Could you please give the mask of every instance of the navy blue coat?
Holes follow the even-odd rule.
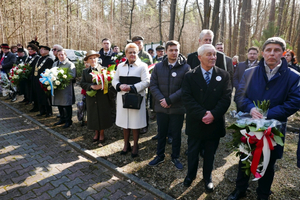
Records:
[[[300,169],[300,132],[299,135],[299,139],[298,143],[297,156],[297,165]]]
[[[236,96],[236,101],[239,107],[244,112],[249,112],[254,106],[253,101],[259,100],[261,101],[266,100],[270,100],[270,105],[267,117],[269,119],[275,119],[281,121],[283,124],[281,131],[285,135],[287,118],[294,113],[300,109],[300,74],[294,70],[288,67],[288,65],[285,59],[282,59],[282,64],[277,73],[269,81],[266,74],[264,64],[264,59],[261,59],[258,66],[246,70],[239,85]],[[274,152],[276,158],[281,158],[283,151],[283,147],[276,145]]]

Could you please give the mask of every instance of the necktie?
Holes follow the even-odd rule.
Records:
[[[210,75],[209,77],[210,73],[211,72],[205,72],[205,76],[206,74],[205,79],[205,80],[207,84],[207,86],[210,82]]]
[[[105,56],[107,56],[107,53],[104,53]]]
[[[169,68],[172,69],[173,65],[169,65]]]

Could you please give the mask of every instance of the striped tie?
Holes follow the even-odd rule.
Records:
[[[206,76],[205,75],[205,80],[207,84],[207,86],[210,82],[210,75],[209,77],[210,73],[211,72],[205,72]]]

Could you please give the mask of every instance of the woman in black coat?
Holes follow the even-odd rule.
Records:
[[[102,85],[97,85],[92,82],[92,75],[89,74],[94,70],[97,71],[101,71],[102,66],[98,64],[98,59],[100,55],[94,51],[89,51],[84,59],[91,66],[83,70],[81,82],[80,81],[80,86],[86,91],[96,90],[97,91],[96,95],[92,97],[88,95],[86,96],[87,116],[87,125],[88,129],[95,130],[95,135],[92,142],[98,142],[103,143],[105,142],[104,133],[104,129],[110,128],[113,124],[111,116],[111,110],[109,98],[108,93],[104,94],[102,89]]]

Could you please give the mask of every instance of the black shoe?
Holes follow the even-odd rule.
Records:
[[[72,125],[72,121],[70,122],[66,122],[64,126],[61,128],[65,128],[63,129],[70,127]]]
[[[30,112],[38,112],[40,110],[38,108],[34,108],[29,111]]]
[[[241,191],[237,189],[236,189],[228,196],[227,200],[237,200],[241,198],[246,196],[246,191]]]
[[[214,186],[212,182],[208,182],[207,184],[205,181],[205,190],[209,193],[213,192],[214,188]]]
[[[123,151],[123,149],[120,153],[120,155],[125,155],[132,150],[131,149],[130,143],[129,143],[126,151]]]
[[[158,140],[158,134],[156,135],[150,139],[154,140]]]
[[[164,162],[164,158],[162,158],[158,156],[156,156],[153,160],[148,163],[149,166],[155,166],[163,162]]]
[[[64,124],[65,122],[65,120],[59,120],[58,122],[54,124],[54,126]]]
[[[40,113],[35,116],[42,116],[46,114],[44,113]]]
[[[46,113],[45,117],[47,117],[45,118],[49,117],[53,115],[50,113]]]
[[[11,101],[11,102],[15,102],[17,99],[15,96]]]
[[[59,115],[55,118],[61,118],[61,116]]]
[[[185,187],[190,187],[190,186],[193,181],[194,180],[187,177],[185,177],[183,184]]]
[[[138,157],[138,153],[135,154],[131,153],[131,157],[133,158]]]
[[[11,99],[10,95],[9,97],[5,98],[5,100],[7,100]]]
[[[168,137],[167,143],[170,144],[172,144],[173,138],[172,137]]]
[[[179,160],[174,158],[174,159],[171,160],[171,161],[175,166],[178,170],[182,170],[183,169],[183,165],[181,164]]]

